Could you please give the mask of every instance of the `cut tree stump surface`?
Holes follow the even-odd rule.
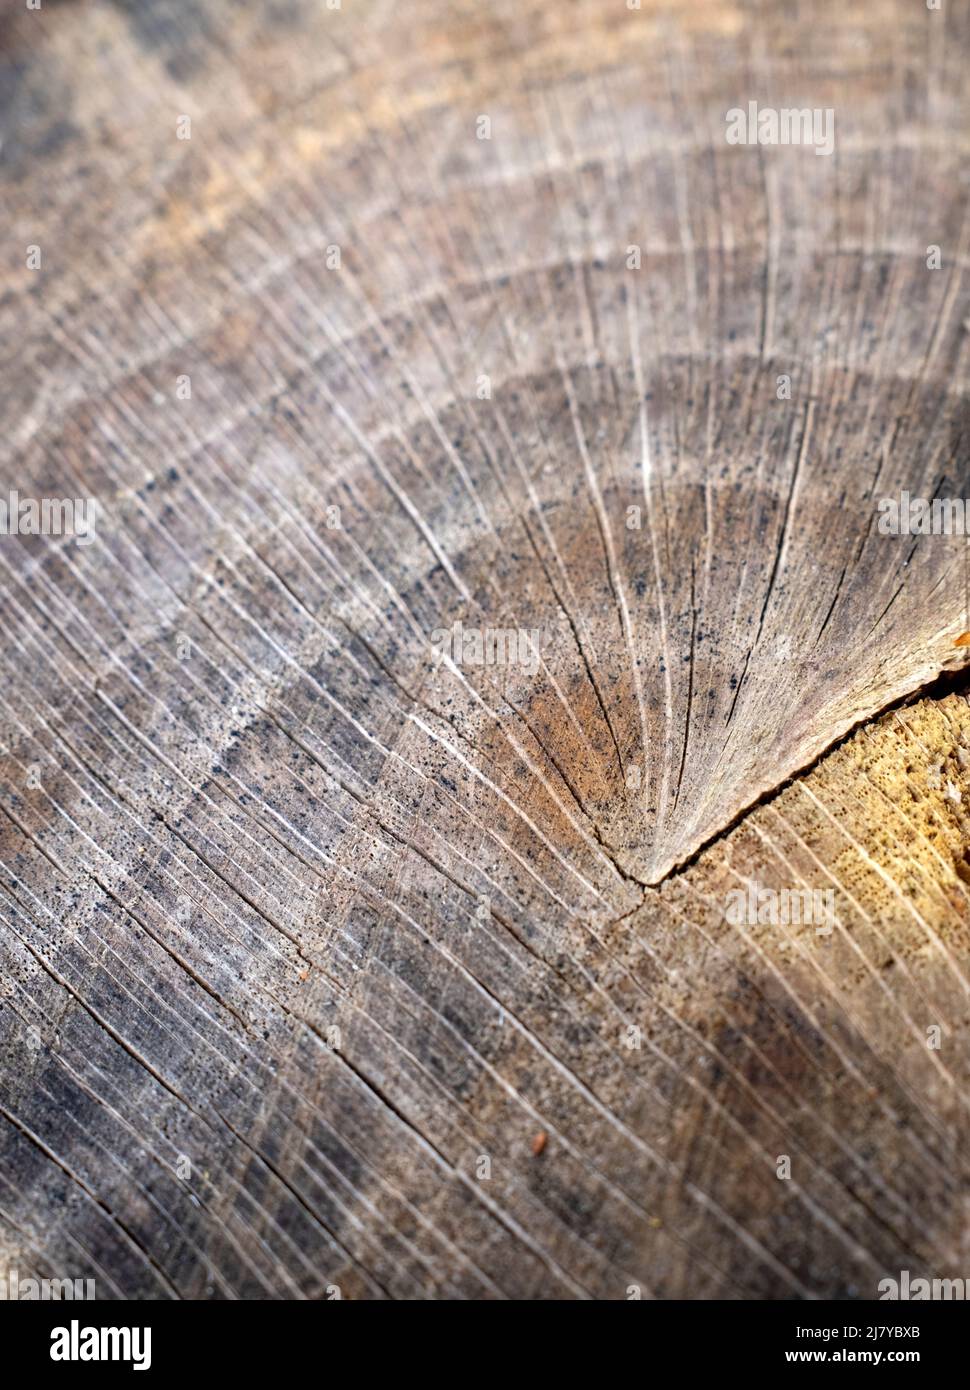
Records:
[[[0,497],[95,499],[96,536],[0,536],[0,1265],[37,1277],[94,1277],[101,1297],[588,1298],[874,1297],[886,1275],[970,1276],[967,1134],[970,1021],[970,709],[960,633],[969,628],[967,537],[882,533],[880,498],[970,498],[969,3],[678,3],[311,4],[301,0],[51,0],[0,20]],[[727,143],[724,113],[747,105],[834,111],[834,150]],[[769,905],[806,892],[835,904],[823,921],[780,921]]]

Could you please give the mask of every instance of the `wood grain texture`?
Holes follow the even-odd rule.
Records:
[[[870,1297],[897,1270],[970,1278],[967,1197],[970,717],[958,635],[969,627],[966,536],[880,534],[880,497],[970,497],[968,192],[970,5],[728,3],[497,3],[264,0],[48,0],[0,25],[0,496],[95,498],[97,540],[0,535],[0,722],[0,1263],[39,1275],[95,1277],[104,1297],[580,1298]],[[835,111],[835,150],[727,144],[725,112],[749,103]],[[832,891],[832,925],[727,920],[730,893]],[[442,659],[434,633],[535,633],[512,662]]]

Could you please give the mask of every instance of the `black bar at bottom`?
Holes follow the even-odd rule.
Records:
[[[964,1302],[640,1302],[635,1305],[524,1303],[513,1306],[411,1303],[387,1304],[252,1302],[0,1302],[0,1336],[21,1375],[48,1368],[67,1381],[82,1373],[171,1376],[212,1372],[256,1374],[316,1365],[320,1373],[377,1372],[384,1356],[391,1371],[409,1364],[415,1376],[454,1380],[484,1369],[485,1358],[504,1348],[494,1373],[544,1376],[561,1368],[572,1373],[602,1357],[614,1374],[626,1361],[632,1373],[688,1373],[706,1369],[729,1372],[861,1368],[883,1372],[934,1369],[940,1374],[958,1362],[967,1338]],[[481,1358],[474,1369],[459,1356],[460,1347],[478,1346]],[[350,1358],[332,1365],[332,1356],[339,1349]]]

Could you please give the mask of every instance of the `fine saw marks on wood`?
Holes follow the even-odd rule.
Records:
[[[0,723],[0,1257],[24,1273],[96,1277],[104,1296],[539,1297],[871,1296],[898,1269],[963,1275],[968,947],[970,725],[957,637],[968,628],[966,536],[882,534],[880,499],[968,497],[967,7],[702,4],[419,6],[61,0],[0,27],[3,225],[0,283],[0,497],[95,499],[96,536],[0,536]],[[749,103],[835,111],[834,150],[728,144],[724,112]]]

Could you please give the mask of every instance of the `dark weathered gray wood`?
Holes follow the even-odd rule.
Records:
[[[968,4],[654,4],[421,4],[48,1],[3,19],[0,66],[0,496],[95,499],[96,540],[0,536],[0,721],[0,1272],[97,1278],[102,1296],[411,1298],[873,1296],[884,1274],[970,1275],[966,1209],[970,712],[962,688],[930,685],[966,662],[967,539],[880,535],[881,496],[968,496]],[[724,113],[749,103],[835,111],[835,150],[728,144]],[[728,894],[745,884],[836,893],[834,929],[725,920]],[[453,626],[538,634],[509,666],[438,661],[432,635]]]

